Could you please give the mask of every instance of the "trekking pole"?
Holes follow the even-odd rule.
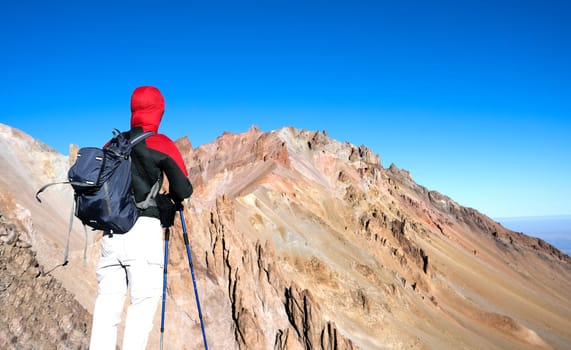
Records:
[[[170,230],[168,226],[165,230],[165,249],[164,260],[163,279],[163,283],[162,306],[161,316],[160,339],[160,349],[163,350],[163,338],[164,332],[165,312],[166,294],[167,286],[167,275],[169,244]]]
[[[195,296],[202,332],[205,350],[208,350],[208,348],[203,319],[198,293],[197,285],[196,283],[194,270],[192,260],[189,241],[183,211],[182,205],[179,209],[179,211],[183,233],[184,243],[185,241],[186,250],[193,282]]]

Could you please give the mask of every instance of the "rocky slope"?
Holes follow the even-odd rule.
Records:
[[[18,224],[0,212],[0,308],[2,312],[0,316],[0,343],[3,349],[86,349],[89,343],[89,334],[91,319],[89,312],[77,301],[74,295],[65,289],[60,281],[46,273],[39,264],[27,241],[22,229]],[[7,209],[3,204],[2,209]]]
[[[285,128],[265,134],[254,127],[244,134],[225,133],[212,143],[193,149],[188,139],[178,140],[196,190],[185,209],[195,273],[210,349],[566,349],[571,342],[571,259],[544,241],[510,231],[474,210],[463,207],[444,195],[416,184],[409,173],[393,165],[384,169],[379,158],[367,148],[333,140],[326,133]],[[30,211],[26,233],[41,263],[54,267],[61,261],[63,233],[67,226],[71,194],[64,189],[51,192],[42,205],[33,202],[33,194],[43,183],[64,179],[69,160],[16,130],[0,125],[0,161],[9,165],[1,170],[0,189],[9,195],[13,210]],[[171,235],[165,342],[166,349],[195,349],[203,346],[187,257],[179,224]],[[97,236],[88,238],[87,262],[83,264],[82,234],[80,229],[73,231],[71,264],[51,271],[88,311],[92,308],[96,290],[94,268],[98,253]],[[159,315],[149,348],[158,345]]]

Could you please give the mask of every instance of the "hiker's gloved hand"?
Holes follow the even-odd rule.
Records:
[[[177,197],[173,195],[172,196],[169,192],[169,198],[171,199],[175,206],[177,211],[184,208],[182,199],[175,198]]]
[[[174,225],[174,218],[178,208],[177,204],[171,200],[171,198],[166,194],[158,194],[155,199],[160,213],[160,220],[162,227],[166,228],[170,227]]]

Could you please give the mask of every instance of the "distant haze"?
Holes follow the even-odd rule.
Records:
[[[564,215],[560,216],[546,216],[526,217],[504,218],[496,218],[497,221],[507,228],[512,230],[543,239],[567,254],[571,256],[571,215]]]

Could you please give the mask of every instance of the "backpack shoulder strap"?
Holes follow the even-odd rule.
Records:
[[[145,132],[135,137],[129,141],[129,142],[132,148],[133,147],[137,144],[141,142],[148,137],[155,134],[154,132],[150,131],[146,132]]]
[[[146,197],[143,201],[135,203],[137,208],[142,209],[146,209],[152,206],[156,206],[156,202],[155,198],[159,192],[161,187],[162,187],[163,178],[163,174],[161,173],[157,181],[154,183]]]
[[[113,138],[105,144],[103,148],[105,152],[109,152],[119,157],[128,158],[131,151],[136,145],[155,133],[150,131],[149,132],[145,132],[130,139],[129,132],[121,132],[117,129],[113,129]]]
[[[140,209],[146,209],[151,206],[155,206],[156,204],[155,198],[159,191],[162,185],[163,179],[162,172],[159,177],[152,187],[150,191],[146,196],[145,200],[136,203],[136,206]],[[149,131],[141,134],[137,136],[130,140],[130,147],[133,148],[137,144],[141,142],[148,137],[155,134],[155,132]]]

